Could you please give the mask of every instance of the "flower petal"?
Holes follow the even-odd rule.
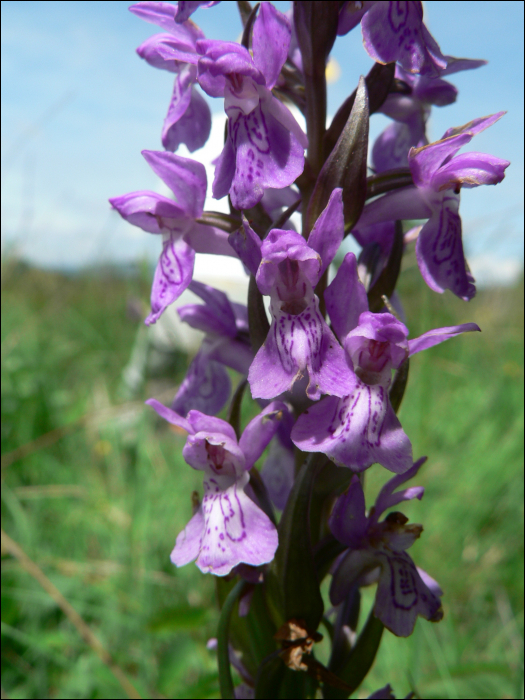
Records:
[[[212,428],[212,421],[219,425],[225,423],[220,419],[205,415],[193,409],[188,415],[188,420],[192,423],[192,416],[198,415],[202,421],[208,426],[197,430],[194,435],[189,435],[182,451],[182,455],[187,463],[195,469],[204,471],[208,476],[218,479],[219,487],[223,487],[224,483],[230,484],[232,480],[239,478],[245,471],[245,460],[242,451],[238,445],[236,437],[228,435],[222,427]]]
[[[163,244],[163,249],[156,269],[151,292],[151,312],[146,319],[145,324],[149,325],[156,322],[166,308],[177,299],[188,286],[192,278],[195,254],[194,250],[181,238],[170,236]]]
[[[365,207],[355,228],[360,230],[371,225],[387,221],[413,219],[425,219],[431,216],[432,210],[421,191],[418,188],[410,186],[389,193],[376,199]]]
[[[328,397],[311,407],[300,416],[292,431],[292,441],[304,452],[323,452],[339,466],[345,466],[357,472],[362,471],[377,462],[386,468],[397,473],[403,473],[412,467],[412,446],[390,404],[386,388],[380,385],[368,386],[356,378],[353,391],[343,399]]]
[[[235,172],[235,150],[230,136],[228,132],[223,149],[216,162],[214,179],[212,187],[213,197],[216,199],[220,199],[228,194],[230,189]]]
[[[375,171],[379,173],[391,169],[408,166],[408,153],[411,147],[417,146],[421,135],[413,131],[408,124],[398,122],[394,122],[388,126],[377,138],[372,149],[372,160]],[[421,130],[424,135],[424,123]]]
[[[456,127],[452,127],[447,130],[441,139],[446,139],[454,135],[463,134],[467,132],[471,134],[472,136],[486,129],[492,125],[505,115],[507,111],[503,111],[483,117],[477,118],[470,121],[463,125]]]
[[[414,339],[408,340],[409,352],[409,356],[443,342],[449,339],[465,332],[482,331],[476,323],[467,323],[449,327],[444,327],[431,330]]]
[[[214,415],[221,411],[229,398],[231,386],[229,375],[223,365],[211,359],[205,349],[201,348],[190,364],[185,377],[178,390],[172,404],[173,410],[182,415],[186,415],[192,409],[197,410],[210,415]]]
[[[420,271],[427,285],[436,292],[442,293],[448,288],[457,296],[467,301],[474,297],[476,290],[474,283],[474,279],[467,268],[464,255],[461,232],[461,220],[458,214],[459,199],[457,195],[452,194],[444,196],[442,207],[435,212],[421,230],[416,243],[416,255]]]
[[[342,197],[342,188],[334,189],[326,206],[318,218],[308,238],[308,245],[320,254],[322,265],[319,273],[319,277],[323,274],[334,258],[344,237],[344,217]]]
[[[213,358],[226,366],[235,370],[244,376],[247,376],[251,364],[253,360],[254,355],[251,344],[248,337],[242,338],[241,339],[228,341],[215,345],[213,352]]]
[[[280,440],[277,438],[271,442],[268,456],[264,462],[260,474],[273,505],[280,510],[284,510],[290,492],[294,482],[295,460],[293,449],[284,446]]]
[[[189,218],[195,219],[202,215],[206,194],[207,182],[206,171],[203,164],[194,160],[182,157],[166,151],[153,151],[143,150],[142,154],[152,169],[173,192],[179,205]]]
[[[365,501],[364,493],[358,475],[353,475],[349,488],[336,501],[328,521],[332,534],[342,543],[351,548],[358,548],[366,532],[368,525],[368,520],[366,516]]]
[[[163,2],[143,1],[135,4],[128,8],[130,12],[147,22],[155,24],[168,31],[173,35],[181,39],[192,40],[194,42],[203,35],[201,31],[193,22],[185,24],[175,24],[175,16],[177,8],[172,3]]]
[[[399,62],[404,69],[410,72],[437,75],[447,64],[437,44],[422,22],[423,14],[421,2],[378,2],[366,12],[361,21],[364,46],[370,56],[376,61],[382,63]]]
[[[178,308],[178,313],[181,319],[192,327],[207,333],[235,338],[237,334],[235,315],[229,299],[225,293],[210,286],[193,280],[188,288],[206,303],[186,305]]]
[[[150,406],[163,418],[170,423],[186,430],[190,434],[195,431],[187,419],[170,408],[165,406],[155,399],[148,399],[145,403]]]
[[[176,539],[176,543],[170,557],[172,563],[179,567],[183,566],[197,558],[202,546],[202,541],[205,530],[205,523],[203,510],[201,505],[195,514],[190,520],[183,531],[179,533]]]
[[[235,431],[231,425],[225,420],[212,416],[207,415],[197,410],[191,410],[187,417],[192,427],[192,433],[205,432],[212,434],[223,434],[229,440],[235,443],[237,442]]]
[[[428,620],[435,621],[441,620],[443,613],[440,601],[425,584],[418,572],[411,558],[404,552],[391,555],[384,553],[378,555],[384,561],[376,595],[374,613],[383,623],[387,628],[397,636],[406,637],[412,633],[418,614]]]
[[[211,113],[208,104],[195,87],[191,86],[188,91],[189,95],[185,109],[177,102],[176,90],[179,88],[175,87],[171,103],[163,125],[162,136],[162,143],[165,149],[171,151],[176,151],[181,143],[185,144],[190,152],[194,152],[204,146],[210,136],[211,128]]]
[[[328,313],[337,336],[342,339],[359,324],[359,315],[368,310],[368,302],[365,288],[358,278],[356,256],[352,253],[347,253],[332,283],[327,287],[324,296]]]
[[[362,550],[350,550],[336,561],[336,565],[334,569],[329,594],[332,605],[337,605],[343,601],[352,587],[359,581],[360,577],[375,569],[379,570],[381,563],[372,551],[360,549]]]
[[[413,178],[415,185],[419,188],[427,188],[434,189],[433,179],[441,166],[452,158],[461,148],[472,140],[473,136],[472,132],[467,132],[445,137],[438,141],[416,148],[411,148],[408,154],[408,162]]]
[[[279,423],[283,417],[283,413],[287,411],[286,405],[280,401],[273,401],[247,425],[240,438],[239,445],[245,455],[246,463],[246,469],[249,470],[260,457],[279,427]]]
[[[253,397],[270,399],[291,388],[294,383],[308,372],[309,380],[307,391],[308,396],[316,401],[323,393],[339,395],[347,391],[351,386],[343,351],[320,313],[317,297],[304,310],[296,315],[272,310],[273,319],[266,341],[258,352],[250,368],[248,377]]]
[[[254,63],[264,76],[267,88],[272,89],[276,83],[283,65],[287,58],[291,37],[291,26],[286,16],[269,3],[262,3],[253,27],[252,44]]]
[[[505,169],[510,165],[509,161],[486,154],[475,152],[469,152],[458,155],[438,170],[432,181],[433,188],[437,191],[453,189],[458,185],[469,188],[481,185],[496,185],[505,178]]]
[[[189,225],[189,221],[184,210],[168,198],[150,191],[136,191],[117,197],[108,199],[110,203],[126,221],[150,233],[158,234],[165,232],[172,232],[185,233]]]
[[[229,237],[228,233],[217,227],[211,226],[207,224],[203,224],[192,222],[191,226],[187,228],[186,239],[195,251],[194,252],[237,257],[235,252],[229,242]]]
[[[373,514],[371,513],[370,518],[371,522],[377,522],[382,513],[386,510],[393,507],[403,501],[415,498],[421,499],[424,492],[424,487],[412,487],[395,493],[395,489],[414,477],[428,458],[422,457],[407,471],[392,478],[382,487],[376,499]]]
[[[219,576],[223,576],[229,573],[233,567],[240,563],[256,566],[270,562],[273,558],[278,544],[277,530],[268,517],[244,492],[244,486],[248,483],[249,476],[246,472],[244,477],[236,481],[228,488],[223,490],[219,487],[216,479],[212,478],[204,480],[205,493],[202,504],[205,521],[201,549],[196,563],[203,573],[212,573]]]
[[[165,56],[165,42],[169,42],[173,37],[169,34],[156,34],[144,41],[136,50],[137,54],[151,66],[159,69],[166,70],[171,72],[178,73],[180,69],[180,63],[172,58],[167,59]]]
[[[229,114],[229,133],[236,152],[236,168],[232,183],[230,194],[234,206],[239,209],[249,209],[261,200],[265,188],[281,188],[292,184],[303,171],[304,163],[304,147],[297,138],[302,132],[287,108],[283,105],[264,88],[259,86],[260,104],[246,116],[238,109],[232,109]]]
[[[256,275],[262,258],[261,253],[261,240],[253,230],[246,219],[243,214],[242,222],[242,226],[236,231],[229,235],[229,243],[238,255],[242,262],[252,275]]]

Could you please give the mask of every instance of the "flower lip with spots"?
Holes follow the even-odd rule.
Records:
[[[203,486],[204,492],[202,503],[185,528],[178,536],[171,557],[172,562],[180,567],[196,559],[196,564],[203,572],[224,576],[240,563],[257,566],[270,562],[273,558],[278,544],[277,531],[270,519],[245,492],[249,479],[249,470],[260,456],[278,429],[281,418],[287,410],[285,404],[275,401],[271,403],[247,425],[239,441],[231,425],[223,420],[192,409],[185,418],[151,398],[146,402],[156,410],[158,414],[169,422],[188,431],[188,437],[183,450],[183,457],[190,466],[204,472]]]
[[[419,525],[408,525],[408,518],[400,512],[392,512],[384,520],[378,521],[383,512],[403,501],[423,498],[424,487],[412,487],[399,491],[394,490],[415,476],[427,458],[421,458],[405,474],[393,477],[381,490],[370,513],[366,516],[364,493],[358,477],[354,476],[348,489],[335,503],[329,522],[333,535],[349,548],[336,560],[329,597],[334,605],[341,603],[354,584],[365,577],[368,583],[378,581],[374,613],[395,635],[405,637],[412,633],[417,616],[420,615],[431,621],[439,621],[443,615],[440,599],[441,592],[438,585],[425,573],[419,571],[406,551],[421,534],[423,527]]]

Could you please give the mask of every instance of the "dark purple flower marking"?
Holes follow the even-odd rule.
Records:
[[[178,566],[184,565],[195,559],[202,572],[222,576],[227,574],[240,563],[256,566],[272,561],[278,542],[276,529],[268,517],[245,492],[249,479],[249,471],[260,456],[278,429],[280,420],[287,408],[282,402],[273,402],[249,423],[238,442],[231,424],[221,419],[205,415],[199,411],[191,410],[185,418],[151,398],[147,402],[167,421],[188,431],[189,435],[183,450],[183,456],[189,465],[204,472],[204,496],[200,506],[185,528],[178,536],[171,557],[172,562]]]
[[[423,529],[421,525],[407,525],[408,519],[402,513],[392,512],[379,523],[379,518],[385,510],[403,501],[422,498],[424,491],[423,487],[413,487],[400,491],[394,490],[416,475],[426,458],[422,458],[403,475],[394,477],[382,489],[371,512],[366,516],[364,494],[358,477],[354,476],[349,488],[335,503],[329,522],[333,535],[349,549],[339,557],[334,566],[330,597],[333,604],[340,604],[353,586],[367,584],[378,581],[374,613],[388,629],[398,636],[406,637],[412,633],[417,616],[421,615],[428,620],[439,621],[443,615],[440,599],[442,593],[437,584],[425,573],[419,571],[406,551],[420,535]]]

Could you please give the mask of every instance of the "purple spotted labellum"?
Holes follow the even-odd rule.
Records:
[[[265,342],[258,352],[250,368],[248,376],[253,398],[271,399],[291,389],[296,382],[308,376],[307,396],[315,401],[324,393],[342,397],[350,386],[345,379],[346,369],[343,351],[319,310],[319,301],[314,292],[314,288],[335,255],[343,237],[344,224],[343,217],[342,190],[338,188],[332,194],[326,207],[319,217],[311,233],[307,244],[302,236],[292,231],[272,230],[262,243],[245,221],[244,226],[245,245],[243,250],[239,245],[240,232],[232,243],[245,264],[255,276],[261,294],[270,296],[271,325]]]
[[[179,414],[184,416],[193,408],[209,415],[215,415],[223,408],[230,395],[230,380],[225,367],[229,367],[246,376],[254,356],[249,339],[247,311],[246,306],[230,301],[224,293],[209,286],[193,280],[188,287],[206,303],[185,305],[177,309],[180,318],[190,326],[205,333],[201,347],[189,366],[185,379],[181,384],[172,404],[172,409]]]
[[[203,573],[212,573],[219,576],[224,576],[240,563],[257,566],[270,562],[273,558],[278,544],[277,531],[268,517],[244,491],[250,479],[248,473],[276,432],[282,415],[287,409],[283,403],[276,401],[271,403],[247,425],[239,441],[232,426],[225,421],[193,410],[185,418],[151,398],[147,402],[165,420],[188,431],[189,435],[182,452],[184,458],[191,467],[204,472],[204,497],[197,511],[182,532],[178,536],[170,560],[179,567],[194,560]]]
[[[282,188],[292,184],[303,171],[306,137],[289,110],[272,94],[271,89],[276,85],[280,71],[287,57],[291,31],[289,20],[269,3],[263,3],[253,27],[253,58],[248,50],[236,43],[211,40],[197,41],[197,50],[203,54],[198,63],[198,82],[210,96],[225,98],[225,109],[228,119],[226,143],[217,163],[213,188],[213,197],[220,199],[229,193],[233,206],[239,209],[249,209],[259,202],[266,188]]]
[[[209,138],[211,127],[211,115],[210,108],[195,86],[197,74],[197,63],[199,56],[196,47],[197,40],[205,38],[202,32],[192,21],[183,21],[175,17],[177,10],[172,4],[159,2],[142,2],[128,8],[137,16],[164,29],[166,33],[156,34],[145,41],[137,50],[138,55],[154,67],[176,73],[172,96],[163,127],[161,138],[164,149],[175,152],[183,142],[191,153],[203,146]]]
[[[419,267],[423,277],[430,288],[439,293],[449,289],[460,298],[469,301],[475,294],[474,280],[466,265],[463,249],[459,212],[459,192],[462,187],[470,188],[485,184],[497,184],[503,180],[509,161],[486,154],[473,152],[456,155],[460,148],[470,142],[474,135],[494,124],[505,112],[501,112],[490,116],[476,119],[460,127],[449,129],[439,141],[409,151],[408,160],[415,186],[397,190],[375,200],[365,207],[356,228],[360,230],[377,223],[399,219],[429,219],[419,233],[416,245],[416,254]]]
[[[420,535],[423,529],[421,525],[407,525],[408,519],[402,513],[393,512],[380,522],[379,518],[383,512],[403,501],[422,498],[424,491],[423,487],[413,487],[398,491],[394,490],[416,475],[426,458],[422,458],[403,475],[392,478],[381,490],[374,506],[366,517],[364,493],[358,477],[354,476],[348,490],[336,501],[328,523],[333,535],[349,549],[338,558],[334,567],[330,595],[333,604],[341,604],[351,587],[362,582],[378,582],[374,613],[389,630],[399,637],[408,637],[412,633],[418,614],[431,621],[439,621],[443,616],[440,599],[441,591],[435,581],[418,569],[406,551]]]
[[[476,324],[468,324],[432,330],[413,340],[408,340],[408,329],[390,313],[370,313],[366,293],[357,275],[356,259],[353,253],[348,252],[335,278],[325,293],[326,306],[334,329],[344,346],[346,357],[345,387],[350,385],[350,390],[340,399],[337,394],[324,398],[301,415],[292,431],[292,440],[303,452],[323,452],[338,465],[348,467],[355,471],[363,471],[376,462],[396,473],[403,473],[412,466],[412,446],[391,406],[388,392],[392,379],[392,370],[399,368],[409,356],[464,332],[480,330]]]
[[[178,298],[191,282],[196,252],[236,256],[228,241],[228,234],[215,227],[201,224],[196,221],[202,214],[206,193],[207,181],[205,167],[200,163],[168,152],[142,151],[144,157],[152,169],[174,193],[176,201],[151,191],[132,192],[109,200],[112,206],[127,221],[150,233],[161,234],[163,239],[163,248],[155,274],[151,294],[151,312],[146,320],[147,324],[154,323],[168,306]]]
[[[343,35],[352,29],[361,21],[363,44],[370,57],[377,62],[385,64],[397,61],[407,72],[429,75],[436,75],[447,66],[447,57],[443,56],[438,45],[423,22],[423,8],[421,2],[409,1],[394,2],[390,1],[375,1],[355,2],[351,1],[346,3],[340,13],[338,34]]]

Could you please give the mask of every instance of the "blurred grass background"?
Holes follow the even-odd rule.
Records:
[[[2,526],[82,616],[144,698],[219,698],[215,653],[205,647],[217,623],[212,577],[203,577],[193,564],[177,570],[168,560],[176,535],[190,518],[192,489],[201,490],[201,477],[180,458],[184,437],[168,428],[142,402],[154,394],[168,403],[188,361],[183,354],[172,352],[168,370],[140,386],[134,397],[122,382],[122,373],[133,352],[140,354],[145,332],[131,309],[149,296],[150,273],[144,269],[122,276],[110,270],[71,277],[32,269],[10,260],[2,266]],[[428,487],[422,502],[407,504],[404,510],[412,522],[422,522],[426,530],[411,551],[416,563],[437,578],[444,590],[445,620],[437,626],[419,621],[413,636],[403,641],[386,632],[374,668],[356,697],[364,697],[390,681],[398,698],[414,689],[421,698],[523,698],[523,452],[523,282],[513,288],[482,290],[470,304],[432,293],[421,280],[412,256],[408,256],[399,287],[412,337],[431,328],[475,320],[484,333],[468,334],[414,357],[400,418],[417,455],[430,456],[416,483]],[[121,686],[36,579],[4,550],[2,560],[2,698],[124,698]],[[370,503],[389,474],[376,465],[367,474],[367,497]]]

